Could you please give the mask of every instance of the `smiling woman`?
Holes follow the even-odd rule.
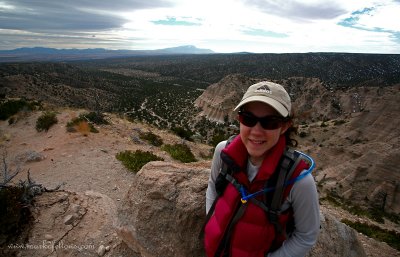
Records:
[[[292,142],[290,138],[292,119],[291,99],[283,86],[268,81],[264,81],[250,86],[235,110],[239,110],[238,117],[240,124],[240,134],[232,139],[219,143],[215,149],[206,196],[206,205],[207,219],[204,229],[204,245],[208,257],[221,256],[244,257],[279,257],[290,257],[305,256],[316,242],[320,225],[318,196],[316,186],[310,173],[314,166],[314,161],[309,157],[290,148]]]

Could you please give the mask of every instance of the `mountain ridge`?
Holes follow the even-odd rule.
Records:
[[[83,60],[124,57],[141,56],[164,55],[197,54],[214,54],[215,52],[209,49],[204,49],[191,45],[180,46],[160,49],[150,50],[115,50],[100,48],[77,49],[73,48],[69,49],[63,49],[40,47],[32,47],[18,48],[11,50],[0,50],[0,62],[12,62],[35,61],[60,61]]]

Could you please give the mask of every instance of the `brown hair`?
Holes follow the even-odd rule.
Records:
[[[293,139],[294,135],[297,135],[298,131],[298,126],[294,123],[295,117],[293,107],[292,107],[291,111],[292,115],[288,118],[287,122],[291,122],[291,126],[287,129],[285,133],[286,143],[287,145],[292,147],[296,147],[298,144],[297,140]]]

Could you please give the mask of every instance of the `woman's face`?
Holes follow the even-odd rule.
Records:
[[[277,144],[280,136],[285,133],[290,126],[290,122],[284,122],[281,127],[271,130],[267,130],[263,128],[259,121],[255,126],[251,127],[246,126],[240,123],[240,135],[243,142],[248,152],[250,160],[253,165],[260,165],[268,151]],[[276,110],[270,106],[264,103],[260,102],[250,102],[245,105],[243,109],[246,112],[250,112],[255,116],[260,118],[265,116],[274,115],[279,116]]]

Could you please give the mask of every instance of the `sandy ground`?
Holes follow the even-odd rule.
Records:
[[[81,111],[77,110],[64,110],[57,115],[58,123],[45,132],[37,132],[35,128],[36,121],[40,113],[35,113],[20,120],[15,124],[9,126],[7,121],[0,121],[1,144],[7,153],[7,161],[13,170],[19,164],[23,171],[14,179],[26,179],[28,169],[33,179],[47,188],[53,188],[64,182],[62,189],[75,192],[83,192],[90,190],[102,193],[117,201],[122,197],[127,190],[134,175],[125,168],[115,156],[118,152],[126,150],[136,150],[151,151],[168,161],[172,161],[171,157],[165,152],[144,142],[140,144],[133,142],[132,137],[138,138],[138,131],[146,132],[150,130],[163,138],[164,143],[179,143],[180,139],[163,131],[138,123],[133,123],[113,116],[111,120],[112,124],[97,126],[99,133],[88,133],[87,136],[79,132],[71,133],[66,131],[66,124],[73,118],[78,116]],[[42,155],[44,159],[40,161],[26,161],[26,155],[33,151]],[[207,154],[210,147],[201,145],[192,150],[195,154]]]
[[[66,125],[72,118],[77,117],[82,110],[61,109],[57,115],[58,123],[50,128],[48,132],[37,132],[35,128],[37,118],[41,113],[32,113],[20,116],[15,124],[9,125],[7,121],[0,121],[0,144],[3,156],[5,152],[9,172],[14,172],[18,167],[22,170],[11,182],[16,183],[20,180],[27,180],[27,171],[35,182],[42,185],[48,189],[52,189],[61,184],[61,191],[56,193],[46,193],[36,197],[33,212],[35,219],[28,244],[39,247],[48,244],[60,246],[62,243],[66,246],[82,245],[93,247],[83,251],[72,249],[24,249],[18,250],[18,256],[96,256],[102,247],[107,249],[105,256],[136,256],[117,238],[113,228],[118,207],[136,174],[127,170],[115,157],[118,152],[129,150],[137,150],[150,151],[163,158],[167,161],[173,161],[169,154],[140,140],[138,135],[139,131],[145,132],[150,131],[160,136],[165,144],[181,143],[183,141],[178,137],[143,124],[130,122],[112,115],[108,116],[112,124],[96,126],[100,133],[66,132]],[[195,156],[200,160],[200,155],[207,155],[211,147],[188,142]],[[32,153],[40,158],[35,161],[28,161]]]

